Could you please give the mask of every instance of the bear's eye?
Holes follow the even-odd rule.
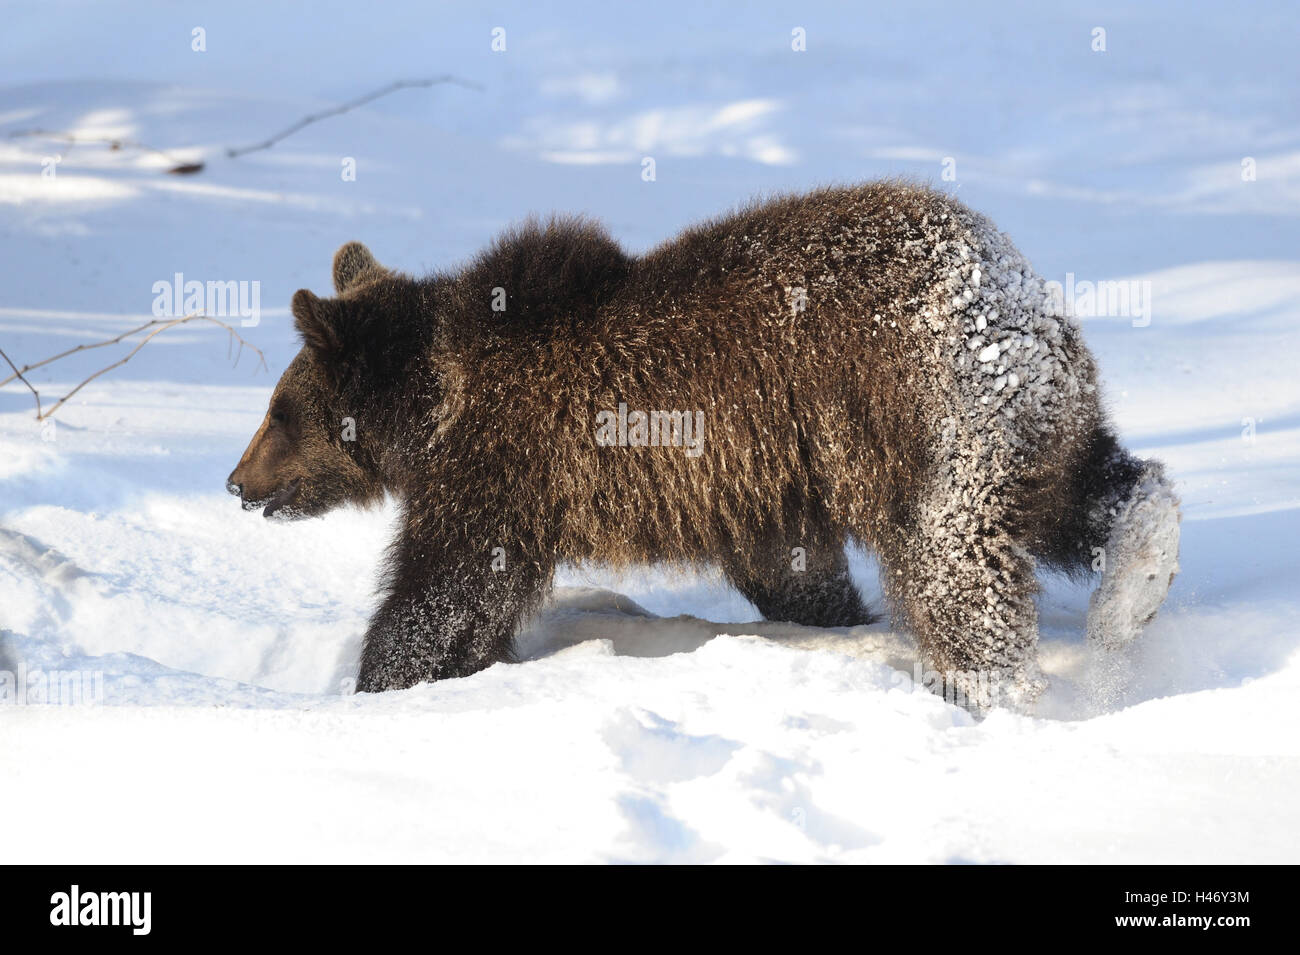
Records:
[[[287,421],[287,415],[281,410],[272,410],[270,414],[270,419],[273,424],[283,426]]]

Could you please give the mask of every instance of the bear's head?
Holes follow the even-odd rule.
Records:
[[[373,427],[375,382],[396,378],[386,353],[392,350],[385,326],[395,312],[409,311],[404,300],[415,284],[381,267],[363,244],[353,242],[343,246],[336,255],[332,272],[338,298],[322,299],[303,288],[292,297],[292,314],[304,344],[275,387],[264,419],[226,484],[229,493],[239,496],[246,511],[264,507],[264,516],[289,519],[317,516],[346,503],[367,505],[383,498],[384,482],[379,465],[382,449]]]

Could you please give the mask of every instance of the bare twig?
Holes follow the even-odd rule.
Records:
[[[14,374],[0,383],[0,386],[16,378],[21,381],[32,393],[35,399],[37,408],[37,421],[42,420],[41,406],[39,392],[34,388],[4,351],[0,348],[0,357],[3,357],[7,364],[14,370]]]
[[[119,343],[125,339],[165,320],[156,319],[145,323],[112,339],[88,344],[81,344],[43,360],[25,365],[21,370],[15,368],[16,374],[0,381],[0,388],[25,373],[70,355],[86,350],[103,347]]]
[[[267,369],[264,353],[248,342],[230,325],[213,317],[195,313],[173,319],[155,319],[105,341],[79,345],[51,357],[26,365],[19,369],[1,349],[0,354],[13,370],[13,374],[0,382],[0,388],[16,379],[23,382],[35,397],[38,421],[44,420],[55,414],[64,404],[87,384],[104,374],[126,363],[156,336],[171,328],[194,321],[205,321],[226,329],[229,343],[239,345],[234,357],[236,364],[245,346],[258,355],[260,369]],[[25,373],[78,352],[120,343],[136,334],[152,329],[121,359],[95,372],[80,382],[47,411],[43,411],[38,390],[26,379]]]
[[[482,91],[481,85],[451,74],[444,74],[439,76],[414,80],[399,80],[335,107],[305,116],[287,128],[258,143],[242,147],[228,147],[225,154],[229,158],[235,158],[259,150],[269,149],[277,143],[307,126],[324,119],[344,113],[401,89],[412,88],[428,88],[436,85],[451,84]],[[86,144],[106,145],[114,151],[129,147],[146,151],[163,157],[173,166],[166,171],[175,174],[188,174],[200,172],[204,167],[204,161],[185,162],[169,152],[138,141],[112,137],[84,137],[64,132],[36,128],[8,132],[7,138],[36,137],[77,145]]]
[[[227,148],[226,153],[227,157],[234,158],[251,152],[270,148],[277,143],[307,126],[323,119],[338,115],[377,99],[397,90],[407,88],[425,88],[443,84],[453,84],[476,90],[483,90],[480,85],[450,74],[445,74],[441,76],[418,80],[400,80],[367,94],[330,109],[307,115],[282,131],[256,144],[237,148]]]

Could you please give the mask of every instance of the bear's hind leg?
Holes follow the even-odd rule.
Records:
[[[836,543],[795,548],[779,544],[766,545],[759,556],[745,560],[735,557],[723,560],[723,570],[731,584],[755,605],[765,620],[789,622],[812,627],[847,627],[870,624],[877,618],[867,607],[851,577],[843,543]]]
[[[971,495],[948,496],[946,503],[924,509],[923,513],[879,535],[883,583],[896,611],[917,637],[923,665],[932,672],[925,684],[942,687],[945,698],[979,712],[997,704],[1025,708],[1033,704],[1046,685],[1037,666],[1037,618],[1033,598],[1036,587],[1032,557],[1003,530],[995,508],[970,508]]]

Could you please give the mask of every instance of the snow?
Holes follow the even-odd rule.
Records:
[[[129,363],[88,385],[42,430],[25,388],[0,389],[0,671],[102,674],[103,705],[0,705],[0,814],[10,821],[6,860],[56,862],[383,861],[1295,862],[1300,755],[1291,703],[1300,684],[1300,382],[1300,101],[1291,4],[1260,3],[1248,19],[1218,5],[1100,3],[1078,12],[1029,4],[849,10],[840,4],[751,4],[742,18],[694,3],[636,9],[581,2],[562,15],[503,3],[489,16],[461,7],[323,5],[311,19],[246,1],[184,10],[153,0],[134,4],[54,2],[9,10],[0,48],[10,86],[0,90],[0,347],[20,363],[117,334],[151,317],[152,283],[173,277],[262,283],[260,324],[239,331],[266,353],[269,374],[246,352],[235,365],[221,330],[191,325],[162,334]],[[1049,577],[1038,600],[1041,666],[1051,683],[1032,716],[999,711],[981,721],[914,686],[915,646],[886,622],[842,633],[768,623],[708,570],[564,568],[555,597],[521,639],[522,663],[379,697],[349,694],[394,506],[284,525],[241,512],[222,484],[260,420],[273,382],[297,349],[286,306],[299,286],[325,293],[334,249],[360,238],[386,263],[413,273],[454,265],[528,212],[588,212],[637,251],[755,194],[898,174],[931,180],[992,219],[1048,280],[1150,282],[1150,324],[1122,314],[1079,318],[1126,445],[1163,461],[1182,502],[1181,571],[1160,614],[1127,650],[1098,661],[1083,644],[1090,588]],[[255,142],[302,117],[395,80],[445,72],[483,85],[404,90],[232,161],[223,149]],[[109,348],[44,367],[30,376],[48,404],[119,352]],[[35,128],[149,143],[159,154],[7,134]],[[879,606],[874,562],[855,553],[855,578]],[[163,170],[197,158],[207,167],[192,177]],[[1108,52],[1088,48],[1095,25],[1108,28]],[[807,28],[808,51],[790,51],[793,27]],[[507,52],[488,48],[497,25],[507,28]],[[196,25],[207,29],[207,52],[189,48]],[[997,361],[996,343],[979,342],[979,361]],[[344,158],[357,160],[356,182],[340,178]]]

